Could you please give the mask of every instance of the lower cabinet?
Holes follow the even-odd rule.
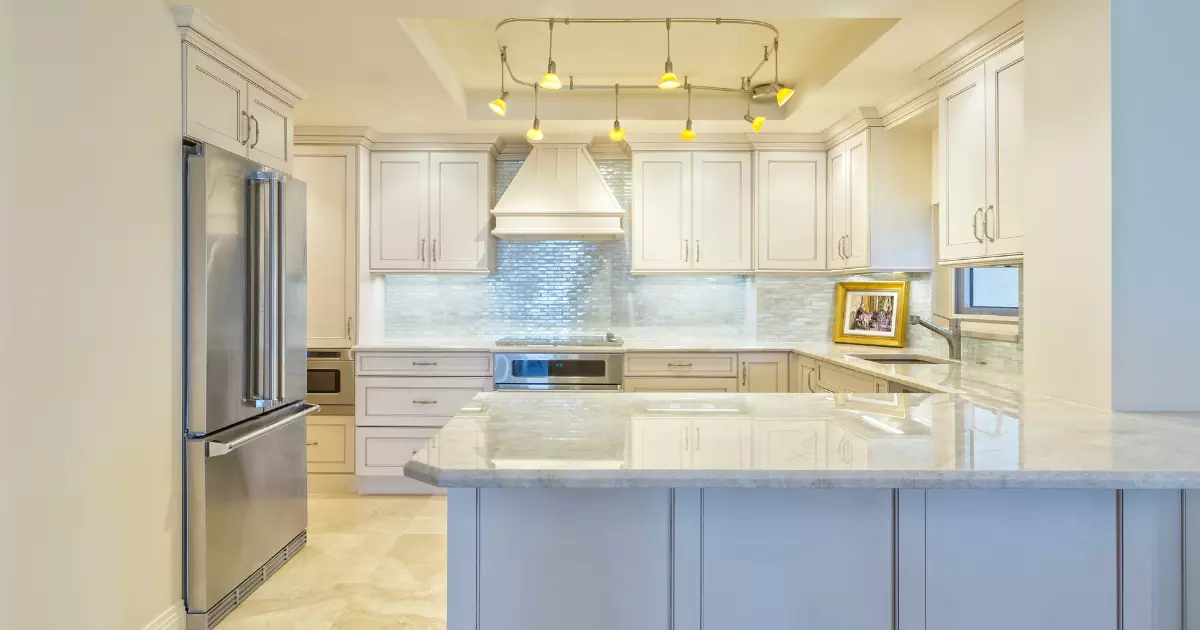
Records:
[[[648,417],[634,419],[632,425],[633,436],[631,458],[634,467],[644,469],[739,469],[751,467],[753,458],[753,421],[747,418],[744,422],[731,421],[728,417],[714,418],[691,418]]]
[[[797,421],[793,419],[780,420],[760,419],[756,422],[755,437],[755,464],[757,468],[790,470],[803,469],[825,469],[827,458],[827,422],[823,420],[814,420],[810,422]]]
[[[420,453],[430,442],[439,429],[434,427],[359,427],[357,431],[358,455],[356,473],[361,475],[404,476],[403,467]]]
[[[656,392],[673,393],[696,392],[719,393],[733,393],[738,391],[738,378],[650,377],[633,377],[624,379],[624,392]]]
[[[354,416],[311,415],[307,419],[307,469],[309,473],[353,473],[355,469],[355,441],[354,437],[355,421]]]
[[[789,391],[789,353],[770,352],[760,353],[739,353],[740,371],[739,391],[751,393],[776,393]]]
[[[695,392],[724,393],[743,392],[766,393],[785,393],[789,391],[789,352],[711,353],[698,352],[684,353],[651,353],[631,352],[626,358],[624,389],[630,392]]]

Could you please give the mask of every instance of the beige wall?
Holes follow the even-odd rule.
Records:
[[[1025,0],[1026,112],[1026,244],[1024,286],[1024,371],[1027,391],[1103,407],[1111,406],[1113,363],[1112,188],[1111,92],[1108,0]]]
[[[4,188],[5,272],[3,350],[17,377],[3,397],[4,506],[0,516],[1,611],[4,628],[139,630],[181,599],[180,365],[181,331],[181,197],[179,40],[163,0],[40,0],[2,3],[0,28],[20,23],[13,33],[0,33],[0,93],[11,109],[0,135],[11,180]]]

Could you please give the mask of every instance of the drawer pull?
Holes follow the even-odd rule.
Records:
[[[307,442],[307,446],[318,446],[319,444],[319,442]]]
[[[412,363],[413,366],[436,366],[438,362],[429,362],[425,361],[419,362],[414,360]]]
[[[424,405],[433,404],[437,404],[437,400],[412,400],[413,404],[420,404]]]
[[[672,363],[668,362],[667,365],[669,367],[686,367],[690,368],[694,364],[690,363]]]

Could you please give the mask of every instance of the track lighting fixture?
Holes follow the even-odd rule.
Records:
[[[775,62],[775,75],[774,80],[771,86],[775,93],[777,105],[781,107],[795,94],[794,89],[788,88],[781,85],[778,78],[779,44],[778,37],[775,37],[773,43]]]
[[[761,116],[751,116],[750,114],[751,90],[749,86],[750,80],[748,76],[743,82],[743,86],[746,91],[747,112],[743,119],[752,125],[751,126],[754,132],[758,134],[765,122],[765,117]]]
[[[686,141],[690,141],[696,139],[696,134],[692,128],[692,121],[690,117],[690,111],[692,87],[686,76],[684,83],[687,93],[687,118],[685,128],[680,134],[680,138]]]
[[[532,126],[525,134],[527,138],[532,141],[537,141],[543,139],[543,133],[540,129],[540,121],[538,117],[538,97],[539,87],[534,84],[535,104],[535,114]]]
[[[554,19],[550,17],[549,24],[549,47],[547,73],[542,78],[540,84],[542,88],[556,90],[561,88],[562,84],[556,73],[556,64],[553,59],[552,53],[553,37]]]
[[[657,86],[662,89],[673,89],[679,87],[680,84],[678,78],[673,71],[673,66],[670,54],[670,32],[671,22],[668,18],[665,23],[666,25],[667,51],[667,57],[664,68],[664,72]]]
[[[613,127],[609,134],[610,141],[619,142],[625,138],[625,132],[621,127],[619,119],[619,84],[614,84],[614,91],[615,104],[614,111],[614,120]]]
[[[507,105],[506,100],[509,96],[509,92],[505,90],[505,77],[504,77],[506,61],[506,47],[501,47],[501,94],[499,98],[493,100],[488,103],[489,108],[498,115],[505,116],[507,112]]]

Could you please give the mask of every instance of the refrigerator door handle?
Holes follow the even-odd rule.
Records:
[[[256,424],[252,427],[236,433],[232,439],[205,440],[205,451],[207,457],[215,457],[227,454],[267,434],[277,430],[320,410],[319,405],[307,403],[300,403],[297,411],[272,422],[261,425]]]
[[[257,407],[267,406],[272,399],[271,365],[268,359],[271,339],[271,305],[268,293],[270,289],[270,224],[271,190],[268,184],[271,173],[255,173],[250,180],[248,235],[249,251],[247,286],[248,294],[249,354],[247,362],[247,387],[246,402]]]
[[[286,395],[286,350],[285,321],[286,303],[285,299],[286,275],[284,212],[282,198],[281,180],[277,175],[272,181],[273,220],[274,224],[275,248],[273,260],[275,267],[272,279],[274,290],[273,300],[275,323],[272,341],[275,361],[274,371],[275,375],[273,397],[276,404],[284,403]]]

